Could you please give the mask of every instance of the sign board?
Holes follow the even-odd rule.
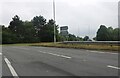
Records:
[[[64,27],[60,27],[60,30],[68,30],[68,26],[62,26]]]
[[[63,26],[61,27],[60,28],[60,34],[63,36],[67,36],[68,34],[68,26]]]
[[[68,31],[62,31],[60,34],[63,36],[67,36],[68,35]]]

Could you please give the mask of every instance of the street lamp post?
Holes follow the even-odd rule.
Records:
[[[55,23],[55,1],[53,0],[53,17]],[[56,28],[54,23],[54,43],[56,43]]]

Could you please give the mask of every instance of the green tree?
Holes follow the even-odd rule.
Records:
[[[83,41],[83,38],[78,36],[76,37],[76,41]]]
[[[16,34],[12,33],[9,28],[2,26],[2,44],[15,43],[18,41],[18,37],[17,39]]]
[[[2,44],[2,27],[4,27],[4,25],[0,25],[0,44]]]
[[[24,37],[23,35],[24,33],[23,34],[24,30],[24,26],[22,20],[19,19],[21,18],[17,15],[16,15],[12,18],[12,22],[11,20],[10,24],[8,28],[12,31],[12,33],[16,34],[16,35],[18,38],[20,42],[22,42]]]
[[[115,28],[113,31],[113,40],[116,41],[120,41],[120,28]]]
[[[57,40],[60,41],[67,41],[68,39],[68,37],[63,36],[59,33],[57,37],[58,37]]]
[[[83,39],[83,41],[88,41],[89,40],[89,36],[85,36]]]
[[[73,34],[69,34],[68,37],[68,41],[77,41],[76,38],[77,37]]]
[[[23,34],[24,37],[22,42],[37,42],[38,40],[36,39],[38,39],[35,35],[35,30],[32,22],[28,21],[24,21],[26,22],[23,22],[24,27]]]
[[[101,25],[97,32],[97,36],[96,37],[97,41],[108,41],[109,39],[109,33],[107,27],[105,25]]]
[[[92,39],[96,41],[96,37],[92,37],[94,38]]]
[[[56,39],[58,35],[58,29],[57,31],[58,27],[57,25],[56,25],[54,20],[52,19],[48,21],[47,24],[42,27],[41,26],[41,30],[39,34],[42,42],[53,42],[54,40],[54,26],[55,24],[56,34]]]
[[[33,18],[32,21],[35,31],[36,35],[35,33],[36,37],[40,38],[39,39],[39,41],[41,41],[40,37],[41,37],[40,33],[41,35],[40,31],[41,33],[42,29],[46,24],[46,19],[42,16],[37,16]]]
[[[109,36],[108,41],[113,41],[113,28],[111,27],[109,27],[107,28],[108,32],[108,38]]]

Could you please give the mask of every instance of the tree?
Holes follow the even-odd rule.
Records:
[[[24,32],[23,37],[24,35],[23,42],[37,42],[38,40],[38,39],[35,35],[35,30],[32,22],[28,21],[24,21],[26,22],[23,22],[24,28],[23,34]]]
[[[94,38],[92,39],[96,41],[96,37],[92,37]]]
[[[15,43],[19,40],[16,39],[18,39],[16,35],[17,34],[12,33],[9,28],[2,26],[2,44],[5,44],[8,43],[6,44],[11,43]]]
[[[32,21],[34,26],[36,29],[40,29],[42,27],[46,24],[46,20],[43,16],[39,15],[41,16],[35,16]]]
[[[113,31],[113,40],[116,41],[120,41],[120,28],[115,28]]]
[[[12,33],[16,34],[16,35],[18,38],[21,43],[24,37],[23,34],[24,34],[23,31],[24,33],[24,28],[22,20],[21,21],[18,15],[16,15],[12,18],[12,22],[11,20],[10,24],[8,28],[12,31]]]
[[[41,40],[40,37],[40,33],[42,29],[45,25],[46,23],[46,19],[42,16],[37,16],[33,18],[32,22],[35,30],[36,36],[37,37],[39,38],[39,42]]]
[[[68,37],[68,41],[76,41],[76,36],[73,34],[69,34]]]
[[[89,36],[85,36],[83,39],[84,41],[88,41],[89,40]]]
[[[0,25],[0,44],[2,44],[2,27],[4,27],[4,25]]]
[[[45,26],[41,27],[41,30],[39,34],[41,39],[41,41],[46,42],[53,42],[54,40],[54,24],[55,26],[56,32],[55,36],[56,34],[56,38],[57,38],[58,32],[57,28],[58,30],[58,26],[56,25],[54,20],[52,19],[50,20],[49,20]]]
[[[57,40],[60,41],[67,41],[68,39],[68,37],[63,36],[59,33],[57,37]]]
[[[76,41],[83,41],[83,38],[78,36],[76,37]]]
[[[106,26],[105,25],[101,25],[97,32],[97,36],[96,37],[97,41],[108,41],[109,39],[109,33]]]
[[[113,41],[113,28],[111,27],[109,27],[107,28],[108,32],[108,38],[109,36],[108,41]]]
[[[101,25],[97,32],[96,40],[101,41],[120,41],[120,28],[116,28],[114,29],[111,27],[107,27],[109,28],[105,27],[107,26]]]

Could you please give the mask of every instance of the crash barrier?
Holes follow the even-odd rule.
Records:
[[[110,46],[115,45],[119,45],[120,47],[120,41],[64,41],[61,43],[68,44],[89,44],[87,45],[92,44],[101,44],[112,45]]]

